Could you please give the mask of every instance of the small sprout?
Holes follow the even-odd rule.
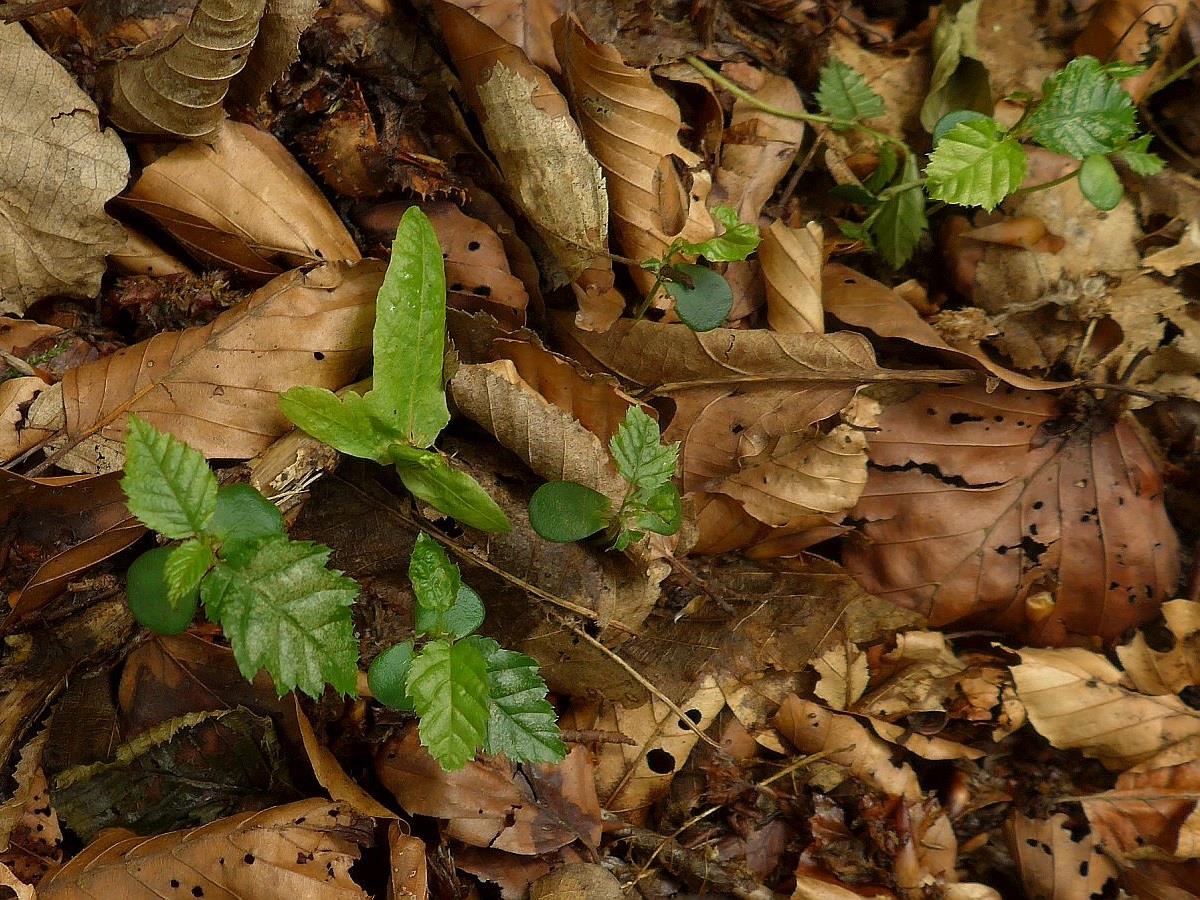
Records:
[[[173,635],[183,633],[195,618],[199,603],[199,592],[198,588],[172,602],[168,598],[168,588],[165,572],[166,563],[173,551],[173,547],[158,547],[143,553],[130,565],[127,576],[126,592],[128,604],[135,619],[154,634]]]

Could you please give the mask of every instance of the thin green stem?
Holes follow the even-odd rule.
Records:
[[[898,184],[887,188],[880,192],[879,198],[885,200],[911,189],[923,187],[928,180],[922,178],[911,181]]]
[[[1050,181],[1027,187],[1021,187],[1008,196],[1014,196],[1023,195],[1051,188],[1067,182],[1073,179],[1078,175],[1079,169],[1077,168],[1066,174]]]
[[[1186,75],[1200,63],[1200,55],[1198,55],[1176,69],[1155,85],[1150,88],[1142,98],[1141,104],[1145,104],[1148,99],[1155,94]]]
[[[655,280],[645,297],[634,312],[634,320],[640,320],[652,303],[659,289],[663,283],[663,270],[667,265],[674,252],[673,247],[665,256],[658,270],[655,274]]]

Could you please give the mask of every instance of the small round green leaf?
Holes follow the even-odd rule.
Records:
[[[680,319],[694,331],[703,332],[712,330],[724,323],[732,307],[733,296],[731,287],[722,275],[711,269],[691,264],[680,264],[672,267],[691,282],[690,286],[682,281],[668,281],[663,285],[675,301],[675,307]]]
[[[952,111],[941,117],[935,125],[932,135],[933,142],[935,146],[946,133],[951,130],[959,123],[989,117],[978,111],[964,109]]]
[[[386,707],[396,710],[410,712],[414,710],[413,704],[406,691],[405,686],[414,653],[414,646],[411,640],[394,645],[376,657],[368,669],[368,685],[374,698]]]
[[[1104,211],[1112,210],[1118,205],[1125,191],[1114,166],[1105,155],[1097,154],[1086,157],[1079,171],[1079,187],[1084,196],[1097,208]]]
[[[127,574],[127,601],[136,620],[150,631],[164,635],[176,635],[186,630],[195,617],[198,606],[199,591],[194,589],[181,598],[173,605],[168,598],[168,586],[165,574],[165,565],[175,548],[169,547],[160,547],[145,552],[132,563]]]
[[[246,541],[284,533],[284,523],[279,509],[252,486],[245,484],[234,484],[221,487],[218,492],[215,511],[205,530],[223,541]]]
[[[538,488],[531,498],[528,511],[531,525],[540,536],[548,540],[562,543],[571,542],[585,538],[605,528],[611,517],[611,505],[608,498],[594,490],[573,482],[548,482]]]

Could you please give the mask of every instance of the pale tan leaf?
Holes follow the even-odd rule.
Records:
[[[42,763],[42,754],[49,732],[44,728],[39,734],[25,744],[20,753],[19,758],[12,772],[12,778],[16,786],[12,796],[0,803],[0,851],[9,849],[11,837],[14,829],[25,814],[30,801],[37,789],[38,776]],[[42,773],[41,784],[45,786],[45,777]]]
[[[220,819],[202,827],[145,838],[115,829],[104,833],[40,886],[39,893],[43,900],[106,900],[117,897],[195,895],[194,887],[213,897],[252,897],[256,900],[295,900],[300,897],[318,896],[332,900],[365,900],[369,896],[350,878],[350,869],[359,856],[359,847],[372,843],[371,820],[329,800],[313,799]]]
[[[792,229],[778,219],[763,231],[758,253],[766,289],[767,318],[772,331],[796,333],[824,333],[824,308],[822,304],[822,271],[824,263],[823,230],[819,224],[811,222],[803,229]]]
[[[124,187],[129,175],[129,159],[115,131],[100,129],[97,108],[65,69],[35,44],[19,23],[0,23],[0,141],[0,194],[5,198],[0,213],[0,313],[21,313],[36,301],[51,295],[88,298],[98,294],[106,254],[120,246],[123,238],[118,224],[104,213],[104,204]]]
[[[831,647],[812,663],[820,678],[812,691],[831,707],[838,710],[845,710],[862,696],[870,679],[870,670],[866,655],[853,643],[845,641]]]
[[[1163,604],[1162,611],[1171,643],[1169,649],[1159,650],[1150,646],[1144,632],[1137,633],[1131,641],[1115,648],[1121,663],[1139,692],[1150,694],[1175,694],[1190,686],[1200,685],[1200,603],[1178,599]]]
[[[914,713],[944,710],[950,699],[956,695],[958,677],[965,672],[966,666],[956,655],[942,632],[910,631],[897,636],[895,648],[882,656],[876,677],[881,681],[856,707],[857,711],[889,721],[894,721]]]
[[[393,822],[389,825],[388,834],[390,865],[387,900],[425,900],[429,897],[428,882],[428,871],[425,846],[422,840],[410,834],[402,833],[400,823]]]
[[[563,866],[540,878],[530,886],[529,900],[621,900],[625,897],[621,884],[613,874],[603,867],[594,863],[576,863]]]
[[[40,323],[31,320],[0,316],[0,349],[21,358],[25,357],[33,347],[43,341],[47,341],[63,333],[63,329],[57,326]]]
[[[317,781],[334,800],[363,815],[378,819],[396,818],[396,814],[385,807],[372,797],[352,778],[347,774],[334,754],[320,742],[300,704],[299,697],[293,694],[290,712],[294,714],[302,740],[304,749]]]
[[[35,888],[21,881],[6,864],[0,863],[0,885],[11,889],[17,900],[37,900],[37,893]]]
[[[125,240],[122,246],[108,254],[108,262],[118,273],[157,277],[167,275],[179,275],[192,274],[191,268],[141,232],[124,224]]]
[[[1082,805],[1098,841],[1109,852],[1123,861],[1131,859],[1156,859],[1175,861],[1200,858],[1200,761],[1193,760],[1183,764],[1145,771],[1124,773],[1119,776],[1114,789],[1086,798]]]
[[[1200,714],[1173,695],[1147,696],[1128,688],[1121,672],[1103,657],[1080,648],[1046,649],[1021,649],[1021,664],[1011,668],[1019,696],[1035,729],[1055,747],[1078,750],[1113,769],[1142,772],[1193,761],[1200,753]]]
[[[243,69],[230,84],[229,98],[235,102],[253,106],[286,71],[299,55],[299,39],[304,30],[310,25],[320,4],[318,0],[266,0],[265,8],[260,21],[258,33]]]
[[[743,679],[720,671],[717,676],[719,684],[729,709],[748,735],[758,744],[776,753],[787,754],[776,730],[768,724],[786,697],[797,690],[797,676],[792,673],[767,670],[761,677],[748,676]]]
[[[1077,841],[1073,836],[1065,813],[1058,813],[1047,819],[1036,819],[1014,812],[1005,824],[1004,832],[1012,855],[1015,860],[1028,895],[1054,900],[1086,900],[1103,894],[1106,884],[1117,876],[1116,865],[1103,854],[1090,834]]]
[[[634,259],[660,258],[676,237],[697,243],[715,235],[715,226],[705,206],[712,182],[698,155],[684,147],[678,138],[682,123],[678,106],[653,80],[648,71],[627,66],[614,46],[594,43],[574,16],[565,16],[555,24],[556,49],[576,117],[590,148],[604,171],[617,241],[623,254]],[[629,272],[642,292],[649,290],[654,280],[650,273],[634,265]],[[679,170],[689,172],[686,180]]]
[[[0,381],[0,462],[13,459],[38,442],[40,435],[23,428],[25,417],[24,409],[41,393],[50,387],[42,378],[34,376],[22,376]]]
[[[1182,268],[1200,264],[1200,222],[1192,222],[1187,225],[1183,234],[1175,245],[1149,254],[1142,259],[1142,266],[1148,267],[1165,276],[1173,276]]]
[[[266,0],[200,0],[186,27],[136,47],[130,56],[117,62],[113,70],[109,116],[117,127],[129,133],[195,139],[210,139],[220,127],[224,112],[223,102],[231,80],[243,69],[251,52]]]
[[[448,305],[469,311],[482,310],[511,328],[525,325],[529,296],[522,281],[512,274],[501,239],[487,223],[464,214],[453,203],[437,202],[422,206],[437,234],[445,260]]]
[[[356,260],[362,258],[347,230],[316,185],[275,137],[245,124],[229,122],[221,130],[212,145],[193,143],[178,147],[149,164],[121,202],[151,217],[203,264],[226,268],[233,267],[267,279],[284,267],[339,260]]]

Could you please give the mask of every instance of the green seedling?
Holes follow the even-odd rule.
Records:
[[[420,741],[447,772],[461,769],[481,749],[492,754],[503,753],[515,762],[546,763],[562,761],[566,752],[537,662],[524,654],[504,649],[493,640],[473,633],[484,621],[485,609],[479,596],[461,580],[461,572],[435,540],[421,532],[410,557],[409,576],[416,599],[415,639],[392,646],[378,656],[369,669],[368,684],[375,699],[389,707],[419,715]]]
[[[343,453],[395,467],[407,490],[443,513],[473,527],[492,532],[507,532],[511,526],[503,511],[471,476],[450,466],[444,454],[430,448],[450,419],[443,385],[443,363],[445,351],[446,290],[442,252],[432,225],[416,206],[406,211],[397,229],[389,265],[377,298],[373,343],[373,388],[363,395],[350,392],[340,397],[327,389],[309,386],[291,388],[280,397],[281,409],[290,420],[307,433]]]
[[[614,510],[609,498],[586,486],[566,481],[550,482],[539,487],[530,500],[529,516],[532,527],[543,538],[557,542],[577,541],[607,529],[614,549],[623,550],[650,532],[666,535],[675,534],[682,523],[680,493],[671,481],[676,472],[679,444],[662,445],[657,423],[638,406],[632,406],[610,442],[610,450],[618,471],[628,485],[621,504]]]
[[[319,544],[289,540],[279,510],[251,486],[241,485],[219,486],[202,453],[131,415],[125,440],[126,464],[122,484],[129,510],[147,527],[181,544],[149,550],[133,562],[128,572],[127,597],[133,616],[147,628],[159,634],[177,634],[189,627],[202,600],[207,619],[220,625],[231,645],[240,671],[250,681],[263,668],[270,674],[280,695],[295,688],[317,698],[328,683],[342,694],[354,694],[357,676],[358,646],[349,610],[358,593],[358,584],[326,566],[332,551]]]

